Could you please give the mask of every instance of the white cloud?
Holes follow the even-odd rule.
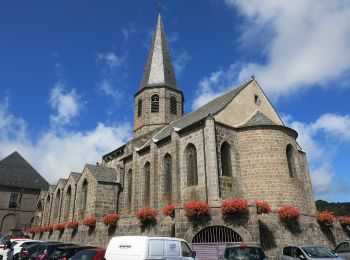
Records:
[[[345,0],[327,0],[311,1],[297,0],[291,1],[269,0],[264,1],[256,0],[225,0],[226,4],[234,9],[245,18],[240,41],[242,45],[243,51],[248,51],[246,46],[259,45],[264,58],[258,61],[234,63],[233,67],[239,65],[239,70],[232,71],[228,68],[226,73],[235,73],[231,76],[238,80],[248,77],[254,73],[267,92],[274,97],[290,94],[302,88],[310,88],[315,85],[322,86],[343,87],[338,82],[331,84],[332,82],[349,74],[350,64],[350,25],[349,21],[350,13],[350,2]],[[262,47],[259,41],[263,40]]]
[[[177,77],[178,76],[180,75],[187,64],[191,59],[190,55],[189,54],[186,50],[182,50],[181,52],[176,55],[176,52],[175,54],[175,58],[173,63],[174,65],[174,69]]]
[[[111,82],[105,79],[100,82],[98,86],[101,91],[102,91],[104,95],[109,96],[118,101],[123,97],[123,94],[118,90],[114,88],[113,87]]]
[[[71,123],[72,118],[76,117],[79,114],[82,103],[79,96],[73,88],[68,93],[65,89],[63,83],[57,83],[51,90],[49,102],[50,102],[51,107],[57,111],[56,115],[51,115],[50,118],[52,124],[57,125],[65,125]]]
[[[107,125],[99,122],[94,129],[87,131],[64,131],[64,133],[58,133],[54,129],[50,129],[45,133],[41,134],[36,141],[31,141],[27,133],[25,120],[15,116],[8,111],[8,102],[2,102],[0,106],[0,158],[3,158],[16,150],[22,154],[50,183],[56,183],[59,178],[67,178],[71,171],[81,171],[86,163],[95,163],[100,161],[102,155],[115,149],[124,143],[130,138],[132,130],[130,124],[126,123]]]
[[[104,54],[100,53],[98,56],[98,59],[104,61],[107,65],[109,68],[113,69],[113,68],[121,66],[123,63],[123,58],[119,57],[113,52],[108,52]]]

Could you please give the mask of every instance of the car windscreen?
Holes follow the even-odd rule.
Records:
[[[90,250],[82,250],[80,251],[71,257],[71,260],[92,260],[97,253],[97,252]]]
[[[308,256],[312,258],[335,258],[336,256],[328,250],[322,247],[302,247],[302,248],[307,255]]]
[[[231,260],[245,259],[246,260],[261,260],[265,258],[265,257],[264,253],[262,249],[257,247],[229,247],[225,249],[225,253],[224,254],[226,259]]]

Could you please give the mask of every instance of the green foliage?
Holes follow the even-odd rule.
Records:
[[[350,216],[350,202],[329,202],[321,200],[318,200],[314,203],[316,203],[316,207],[317,211],[324,211],[326,210],[332,212],[337,216]]]

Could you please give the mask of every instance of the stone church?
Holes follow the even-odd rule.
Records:
[[[95,216],[98,222],[96,228],[92,231],[80,224],[77,232],[73,234],[66,229],[63,234],[40,234],[41,238],[102,246],[106,246],[110,238],[117,235],[150,235],[173,236],[185,238],[197,251],[200,259],[214,259],[224,245],[229,242],[241,242],[262,244],[270,257],[275,257],[285,243],[302,243],[323,244],[329,247],[348,236],[338,224],[331,233],[321,230],[315,218],[315,205],[306,154],[298,144],[296,140],[298,133],[285,125],[261,87],[254,77],[186,115],[184,113],[184,95],[177,83],[162,21],[159,15],[140,85],[134,96],[134,137],[122,146],[102,156],[102,161],[96,165],[86,164],[81,173],[72,172],[68,179],[62,179],[48,190],[38,201],[38,225],[42,226]],[[232,222],[225,221],[222,217],[220,209],[221,201],[244,197],[251,204],[258,200],[268,201],[274,210],[268,215],[258,215],[255,206],[250,206],[249,217]],[[208,202],[212,208],[212,215],[210,221],[193,227],[185,216],[181,205],[176,208],[175,218],[161,216],[161,208],[174,202],[181,203],[197,200]],[[298,207],[301,213],[299,230],[286,230],[278,220],[276,209],[288,203]],[[154,208],[159,210],[156,226],[143,230],[134,214],[141,208]],[[99,221],[103,215],[117,212],[122,216],[116,229],[112,233]]]

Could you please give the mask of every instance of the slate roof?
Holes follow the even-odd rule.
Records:
[[[81,175],[81,173],[75,172],[71,172],[70,177],[71,177],[76,181],[78,181]]]
[[[117,182],[117,174],[116,170],[112,168],[88,164],[84,167],[86,167],[98,182]]]
[[[165,138],[171,135],[173,128],[177,131],[185,128],[191,125],[204,119],[209,115],[215,115],[223,109],[237,96],[239,92],[247,86],[253,79],[251,79],[240,86],[216,98],[208,103],[177,120],[172,122],[157,133],[152,139],[156,142]]]
[[[16,151],[0,161],[0,185],[5,186],[24,188],[35,189],[48,189],[49,184],[29,163]]]
[[[140,90],[147,87],[160,86],[167,86],[173,88],[178,89],[175,76],[174,70],[172,65],[170,53],[168,47],[163,25],[162,20],[159,13],[156,29],[154,33],[146,64],[144,70],[140,87]]]
[[[241,126],[242,127],[254,126],[269,125],[276,125],[276,123],[275,123],[265,115],[259,111],[257,111],[246,123]]]

